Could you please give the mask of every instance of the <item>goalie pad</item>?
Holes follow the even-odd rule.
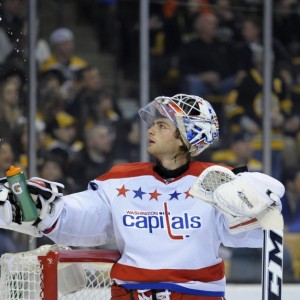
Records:
[[[228,169],[220,166],[213,166],[206,169],[198,178],[192,186],[190,192],[193,196],[197,197],[211,204],[223,213],[228,224],[229,232],[234,233],[241,232],[246,230],[258,228],[271,229],[278,229],[283,227],[283,221],[280,213],[281,207],[280,197],[284,195],[284,186],[277,180],[267,175],[256,172],[251,173],[247,172],[240,173],[236,175]]]

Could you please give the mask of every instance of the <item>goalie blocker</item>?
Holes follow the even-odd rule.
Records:
[[[264,229],[264,237],[262,261],[262,300],[282,300],[283,267],[283,229],[284,225],[281,210],[281,203],[280,199],[283,195],[285,190],[283,185],[277,180],[267,175],[256,172],[251,173],[247,172],[243,172],[236,175],[228,169],[220,166],[212,166],[203,171],[191,188],[190,194],[203,200],[211,204],[223,213],[227,221],[230,233],[235,233],[260,227]]]

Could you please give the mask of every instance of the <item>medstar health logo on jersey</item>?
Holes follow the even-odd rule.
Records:
[[[153,211],[131,210],[127,210],[123,216],[123,226],[146,230],[151,234],[156,230],[162,229],[166,230],[169,237],[175,240],[181,240],[190,236],[189,234],[184,235],[182,234],[176,234],[176,231],[184,231],[196,229],[201,227],[200,216],[193,215],[193,216],[186,212],[179,215],[172,215],[169,210],[167,202],[163,202],[163,209],[158,211]],[[148,193],[144,192],[141,187],[135,190],[129,190],[124,185],[120,188],[118,188],[118,197],[127,197],[127,192],[134,192],[133,199],[146,200],[146,198],[150,201],[156,200],[163,195],[156,190]],[[174,192],[168,195],[168,201],[179,200],[181,194],[182,199],[186,199],[189,197],[193,198],[188,191],[180,193],[175,190]]]

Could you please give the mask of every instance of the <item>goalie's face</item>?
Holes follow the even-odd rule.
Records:
[[[147,149],[148,153],[156,158],[163,163],[167,161],[172,161],[174,157],[177,157],[181,150],[180,150],[183,145],[182,140],[176,136],[176,127],[170,119],[166,118],[159,118],[154,121],[152,125],[148,130],[148,144]]]

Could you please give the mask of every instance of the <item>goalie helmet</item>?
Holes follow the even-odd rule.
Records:
[[[219,136],[219,126],[216,114],[210,103],[200,97],[191,95],[181,94],[177,94],[172,97],[160,96],[156,98],[146,106],[139,110],[139,114],[141,118],[147,125],[151,127],[156,119],[166,117],[170,119],[179,130],[181,137],[188,148],[191,156],[196,156],[212,144],[213,142],[218,140]]]

